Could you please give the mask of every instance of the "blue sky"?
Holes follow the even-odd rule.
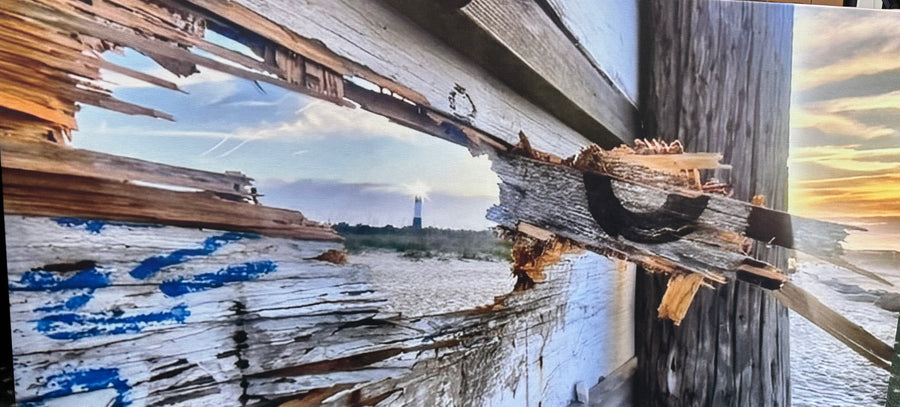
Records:
[[[103,72],[118,98],[172,114],[176,122],[140,116],[130,116],[85,105],[77,115],[79,129],[72,138],[75,147],[187,167],[215,171],[238,170],[255,178],[265,204],[299,210],[309,217],[319,221],[403,225],[411,224],[413,193],[427,192],[423,220],[425,226],[482,229],[493,224],[484,219],[485,210],[497,202],[497,180],[486,157],[472,157],[465,148],[397,125],[384,118],[361,110],[337,106],[266,84],[259,84],[201,68],[201,73],[185,78],[178,78],[159,67],[150,59],[129,50],[123,55],[105,55],[112,61],[177,83],[187,94],[159,88],[109,72]]]

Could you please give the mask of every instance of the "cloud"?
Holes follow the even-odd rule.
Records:
[[[900,169],[900,147],[879,149],[859,150],[856,145],[845,145],[843,146],[821,146],[796,148],[792,150],[790,162],[795,163],[813,162],[828,167],[850,171],[879,171]]]
[[[868,54],[900,50],[900,45],[895,39],[895,32],[897,27],[896,16],[891,13],[875,12],[870,10],[854,9],[832,9],[817,7],[795,7],[794,48],[802,52],[796,54],[795,61],[804,66],[818,67],[828,65],[849,56],[853,57]]]
[[[872,75],[900,69],[900,53],[894,52],[886,52],[845,59],[834,64],[806,71],[801,70],[795,78],[797,89],[804,90],[830,83],[842,81],[861,75]]]
[[[882,126],[871,126],[836,113],[819,110],[815,108],[803,107],[793,107],[790,113],[790,124],[792,128],[813,128],[829,134],[835,134],[866,138],[866,139],[894,135],[897,130]]]
[[[836,10],[819,8],[797,7],[795,11],[794,42],[794,81],[795,89],[804,90],[830,83],[842,81],[861,75],[871,75],[900,69],[900,42],[896,41],[897,20],[894,14],[863,10],[845,9]]]
[[[813,180],[792,181],[790,187],[790,194],[791,210],[807,216],[831,218],[838,217],[848,218],[878,216],[900,216],[900,174],[894,170],[875,174]]]
[[[851,111],[874,110],[885,109],[900,110],[900,90],[886,93],[864,96],[841,98],[834,99],[817,104],[823,110],[834,113]]]
[[[384,137],[401,140],[407,142],[413,142],[424,136],[416,131],[391,122],[386,118],[358,109],[353,109],[328,103],[315,103],[301,109],[296,118],[277,123],[270,124],[266,123],[253,127],[238,128],[233,134],[233,138],[248,140],[273,139],[283,138],[287,139],[318,140],[333,138],[355,139]]]

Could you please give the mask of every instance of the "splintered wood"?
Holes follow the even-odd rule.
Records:
[[[583,252],[582,248],[565,239],[560,239],[553,237],[543,240],[520,235],[514,238],[515,242],[511,255],[513,260],[512,271],[517,279],[514,289],[518,291],[530,289],[534,287],[536,283],[546,282],[547,277],[544,270],[548,267],[559,262],[564,254]]]
[[[684,275],[680,274],[670,276],[665,293],[658,308],[658,317],[661,319],[669,319],[673,321],[674,325],[679,326],[686,314],[692,302],[694,297],[704,280],[702,276],[697,274],[690,274]]]
[[[610,260],[589,252],[565,258],[544,270],[553,277],[533,289],[497,297],[490,307],[411,317],[387,311],[391,291],[373,283],[370,270],[359,264],[338,265],[321,259],[327,253],[342,250],[338,243],[281,239],[242,233],[113,222],[6,215],[12,343],[17,401],[62,405],[114,405],[116,399],[139,405],[224,406],[244,405],[355,406],[370,405],[414,406],[489,405],[567,405],[574,381],[595,382],[629,359],[630,353],[609,351],[631,347],[633,273],[620,273]],[[94,373],[102,385],[88,386],[74,380]],[[554,372],[538,382],[532,372]],[[58,391],[63,380],[73,383],[65,392]]]
[[[251,179],[241,174],[230,173],[222,174],[178,167],[69,148],[52,142],[24,140],[0,134],[0,160],[2,167],[4,212],[10,214],[82,218],[142,222],[252,232],[266,235],[311,240],[341,240],[340,236],[327,226],[308,219],[300,212],[257,205]]]
[[[845,226],[796,217],[729,198],[727,184],[700,182],[699,170],[728,170],[719,164],[717,154],[683,154],[678,145],[642,141],[636,149],[623,147],[608,151],[592,145],[576,157],[561,159],[535,151],[522,134],[521,141],[510,153],[500,154],[493,160],[493,168],[502,180],[499,205],[491,208],[487,217],[510,229],[526,227],[574,241],[602,254],[628,259],[642,265],[645,269],[675,276],[667,302],[660,315],[681,319],[697,287],[711,283],[724,283],[728,279],[738,279],[769,289],[779,289],[788,278],[780,269],[747,256],[748,242],[752,239],[831,257],[840,252],[840,242],[848,235]],[[792,222],[820,232],[813,234],[791,233]],[[688,274],[699,276],[684,280]]]
[[[198,65],[248,79],[269,83],[343,105],[343,78],[329,69],[279,46],[256,40],[258,52],[263,61],[230,50],[203,39],[209,17],[187,9],[184,5],[166,2],[166,6],[136,0],[96,0],[89,3],[65,0],[29,0],[0,3],[0,40],[5,44],[0,53],[0,107],[0,118],[13,119],[0,121],[0,131],[20,137],[27,136],[43,138],[61,142],[71,137],[71,130],[78,128],[75,122],[76,103],[84,103],[128,114],[143,115],[172,120],[169,114],[116,99],[103,82],[101,69],[110,70],[166,89],[180,90],[174,83],[102,60],[101,53],[128,46],[146,55],[177,76],[186,76],[197,72]],[[214,55],[216,59],[194,53],[189,49],[198,49]],[[27,115],[20,119],[16,114]]]

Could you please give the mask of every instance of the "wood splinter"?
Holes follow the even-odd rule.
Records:
[[[679,326],[681,322],[684,318],[697,292],[701,285],[710,286],[709,284],[704,282],[703,276],[696,274],[678,274],[670,276],[665,293],[658,308],[658,319],[671,319],[675,326]]]
[[[546,281],[547,277],[544,272],[545,268],[559,262],[564,254],[583,252],[581,247],[567,239],[558,238],[551,234],[543,234],[533,235],[522,232],[520,227],[518,232],[509,232],[516,234],[512,238],[516,241],[511,254],[513,261],[511,268],[512,272],[517,278],[514,291],[521,291],[533,288],[535,284]],[[537,228],[529,228],[525,226],[524,230],[529,231]]]

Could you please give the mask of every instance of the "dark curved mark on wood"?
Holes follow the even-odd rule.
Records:
[[[760,207],[752,208],[748,218],[748,227],[745,232],[746,236],[770,244],[787,248],[795,248],[791,215],[787,213]]]
[[[591,173],[584,173],[583,177],[585,185],[589,210],[594,219],[606,233],[613,237],[622,236],[631,241],[642,243],[662,243],[675,241],[694,231],[696,221],[706,208],[709,197],[704,195],[693,198],[673,194],[669,194],[664,205],[655,211],[646,213],[634,213],[625,208],[614,194],[610,177]]]

